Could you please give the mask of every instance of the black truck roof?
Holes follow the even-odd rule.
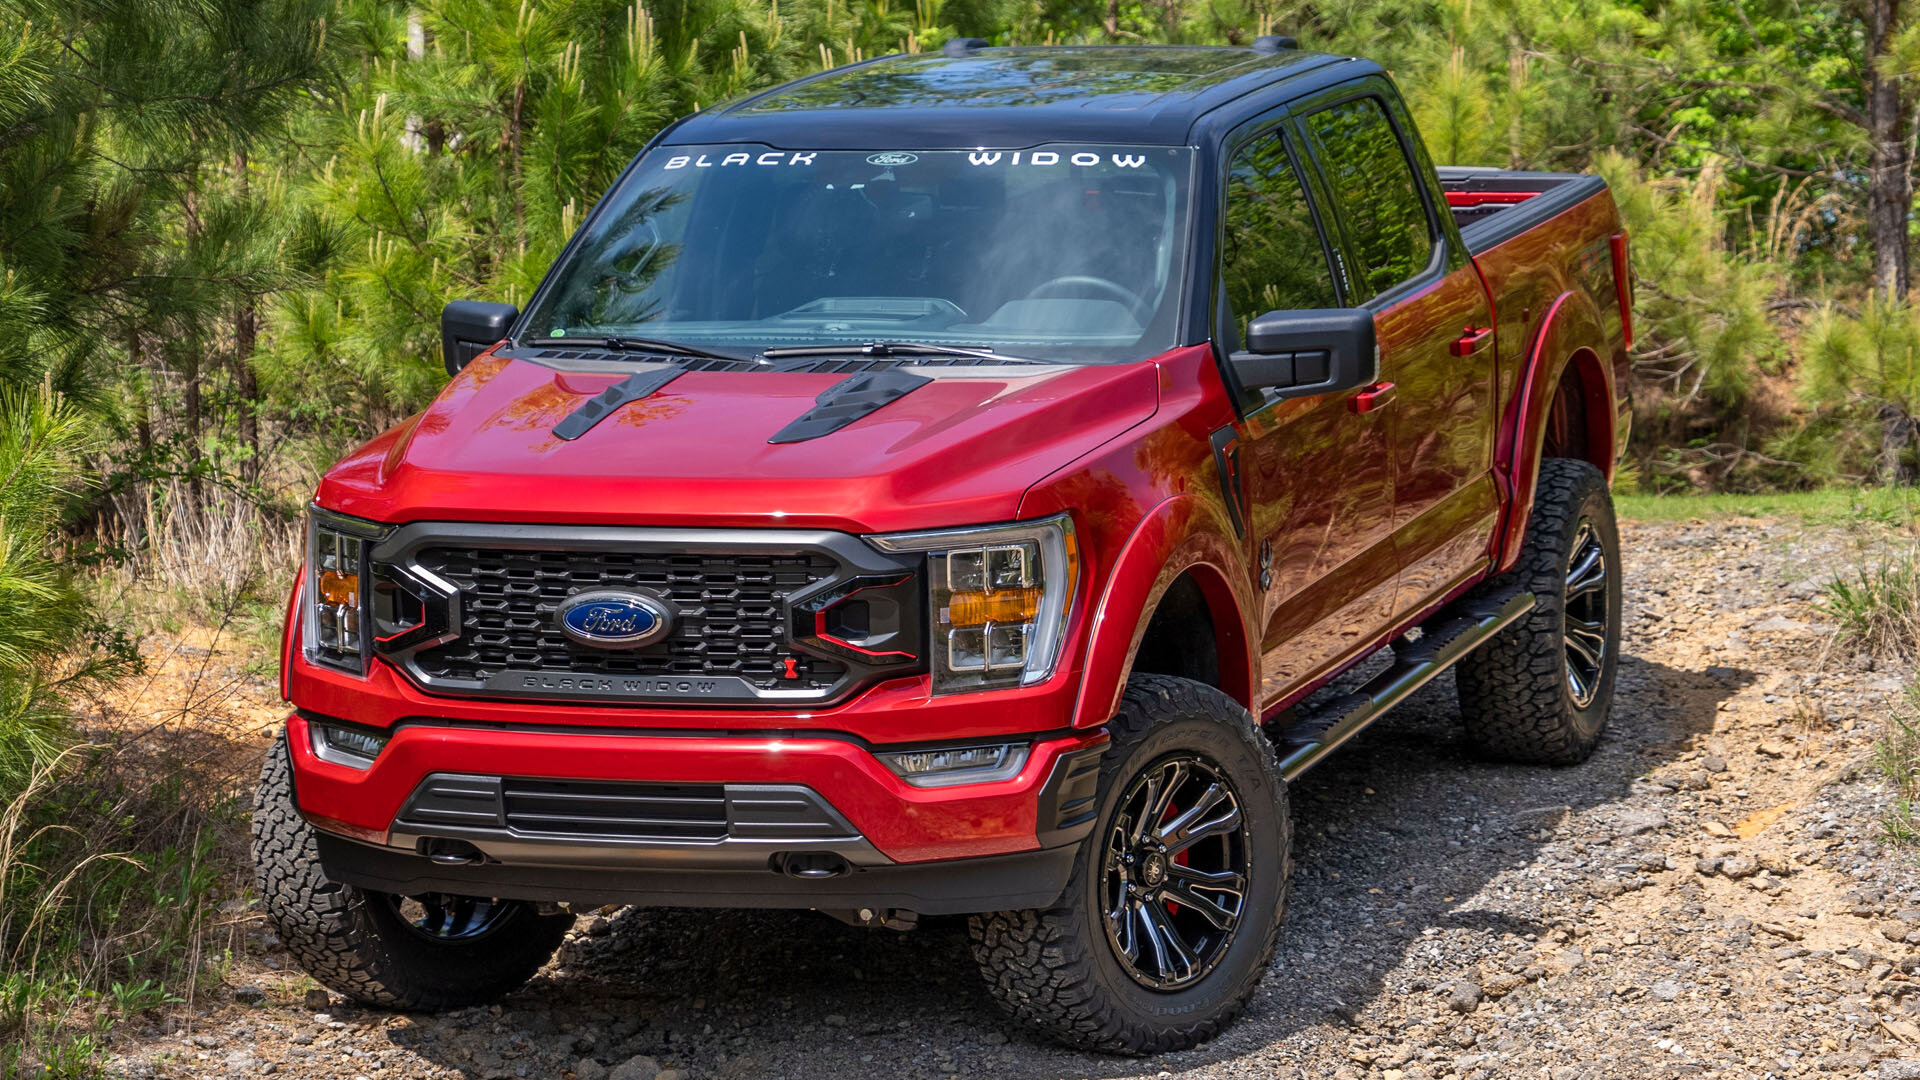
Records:
[[[1181,145],[1199,117],[1263,88],[1291,79],[1318,86],[1380,69],[1368,61],[1289,49],[1163,46],[958,48],[951,53],[896,55],[830,70],[690,116],[665,136],[667,144],[753,142],[788,148],[923,149],[1018,148],[1048,141]]]

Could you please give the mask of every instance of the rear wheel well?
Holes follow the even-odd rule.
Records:
[[[1590,443],[1587,420],[1587,408],[1584,382],[1577,361],[1568,364],[1555,390],[1550,408],[1542,445],[1542,457],[1590,459],[1589,452]]]
[[[1614,462],[1615,416],[1607,379],[1595,355],[1590,350],[1580,349],[1570,358],[1562,372],[1552,397],[1541,445],[1541,457],[1546,458],[1566,458],[1585,461],[1600,469],[1603,476],[1612,480]]]
[[[1136,651],[1132,671],[1181,677],[1221,689],[1220,660],[1213,618],[1200,585],[1189,575],[1182,575],[1163,594]]]

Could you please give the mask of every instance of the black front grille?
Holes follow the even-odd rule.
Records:
[[[617,839],[712,841],[728,836],[727,796],[722,784],[645,784],[504,778],[501,793],[506,827],[526,835],[584,836]]]
[[[783,621],[784,599],[832,576],[838,567],[827,555],[807,552],[674,554],[670,552],[542,551],[445,546],[423,548],[416,557],[417,564],[459,589],[461,617],[456,640],[414,654],[416,670],[430,680],[482,685],[499,672],[547,673],[569,676],[693,677],[736,676],[764,690],[827,692],[843,683],[848,669],[837,662],[793,653]],[[607,650],[576,644],[559,631],[555,611],[571,594],[602,588],[644,590],[669,600],[678,613],[669,637],[638,650]]]

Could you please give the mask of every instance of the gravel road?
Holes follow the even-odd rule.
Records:
[[[1384,1078],[1760,1076],[1920,1076],[1920,877],[1911,854],[1884,845],[1888,795],[1871,766],[1874,740],[1908,678],[1837,650],[1813,605],[1820,583],[1871,558],[1886,535],[1764,521],[1627,526],[1627,647],[1611,731],[1589,764],[1564,770],[1485,764],[1463,745],[1450,678],[1438,681],[1294,786],[1298,874],[1279,954],[1243,1019],[1222,1037],[1193,1051],[1137,1060],[1071,1053],[1011,1032],[977,984],[961,920],[930,921],[913,933],[855,930],[814,914],[628,910],[583,919],[551,967],[502,1005],[435,1017],[353,1009],[288,969],[273,940],[256,930],[211,1001],[119,1031],[113,1067],[135,1076],[509,1077],[646,1080],[1005,1077]]]

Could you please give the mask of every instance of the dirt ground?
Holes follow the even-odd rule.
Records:
[[[1890,795],[1872,767],[1873,746],[1910,677],[1838,650],[1814,605],[1821,584],[1875,557],[1885,534],[1738,519],[1624,528],[1629,578],[1625,652],[1611,732],[1589,764],[1566,770],[1481,762],[1462,741],[1451,679],[1439,680],[1293,787],[1298,872],[1280,952],[1243,1018],[1222,1037],[1193,1051],[1137,1060],[1072,1053],[1012,1032],[978,985],[960,920],[932,920],[913,933],[857,930],[812,914],[627,909],[583,918],[555,961],[528,987],[499,1005],[433,1017],[354,1009],[294,971],[244,900],[231,906],[235,960],[193,1004],[122,1027],[112,1067],[137,1077],[513,1077],[639,1080],[750,1078],[1361,1077],[1413,1080],[1447,1077],[1920,1076],[1920,879],[1914,855],[1885,841]],[[236,716],[267,716],[273,689],[256,679]]]

